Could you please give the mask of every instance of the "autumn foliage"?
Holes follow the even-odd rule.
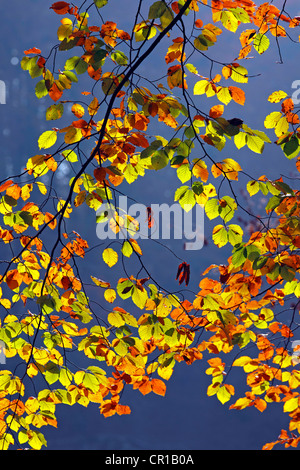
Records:
[[[300,439],[300,373],[297,349],[292,349],[292,340],[297,340],[300,290],[300,191],[282,177],[274,180],[264,174],[253,179],[233,157],[222,152],[230,142],[238,150],[247,149],[249,156],[271,152],[274,146],[282,150],[282,157],[296,174],[300,171],[300,135],[299,118],[292,99],[285,91],[275,90],[267,99],[275,109],[265,117],[264,130],[255,130],[230,114],[230,104],[247,107],[246,85],[250,79],[247,67],[250,53],[259,64],[264,53],[278,42],[299,34],[299,20],[269,1],[257,6],[252,0],[202,0],[156,1],[146,8],[139,2],[132,30],[126,31],[110,17],[109,0],[94,0],[86,10],[65,1],[54,2],[48,14],[57,14],[58,28],[52,39],[58,42],[50,53],[34,47],[25,51],[21,66],[35,81],[35,96],[49,100],[45,118],[49,128],[38,139],[38,153],[25,160],[23,174],[0,181],[0,233],[2,256],[0,298],[1,318],[0,338],[5,350],[6,366],[0,369],[0,448],[41,448],[48,444],[40,428],[57,425],[56,410],[59,405],[96,405],[105,417],[127,414],[132,410],[121,399],[124,386],[146,395],[152,392],[166,398],[167,384],[177,363],[202,361],[211,380],[206,394],[238,411],[253,406],[262,412],[274,403],[280,403],[290,419],[289,429],[275,431],[274,442],[265,444],[263,449],[272,449],[276,444],[297,447]],[[133,237],[138,225],[133,217],[114,208],[109,223],[115,232],[129,232],[127,238],[98,246],[73,229],[81,205],[96,213],[107,201],[114,205],[116,194],[145,175],[163,169],[176,173],[180,183],[173,196],[182,207],[203,205],[207,219],[216,222],[208,238],[216,247],[230,249],[227,265],[215,263],[208,267],[198,281],[199,290],[194,296],[187,289],[194,269],[184,260],[178,261],[177,271],[168,274],[174,281],[174,292],[164,291],[143,262],[143,246]],[[249,232],[238,219],[242,210],[235,188],[242,180],[249,199],[265,197],[264,215],[247,212],[252,228]],[[210,55],[229,31],[239,37],[239,47],[233,53],[231,64],[215,61]],[[72,177],[65,184],[63,199],[56,190],[55,179],[63,162],[72,169]],[[159,80],[151,81],[141,75],[140,66],[154,55]],[[247,391],[239,397],[230,375],[231,368],[240,368]],[[86,276],[83,262],[90,250],[99,261]],[[87,367],[77,367],[67,358],[72,351],[86,359]],[[102,277],[103,264],[118,274],[118,280]],[[155,216],[149,207],[144,215],[150,229],[155,223]],[[210,77],[202,76],[200,65],[204,60],[210,64]],[[94,307],[93,294],[103,296],[104,308]],[[130,272],[121,268],[128,259],[136,265]],[[226,353],[236,352],[234,361],[225,363]],[[161,130],[161,135],[153,135],[152,124]],[[23,365],[9,370],[9,363]]]

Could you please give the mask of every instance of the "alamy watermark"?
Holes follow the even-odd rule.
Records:
[[[2,364],[6,364],[5,346],[5,344],[1,339],[0,342],[0,365]]]
[[[291,86],[295,91],[292,93],[291,98],[294,104],[296,105],[300,104],[300,80],[294,80]]]
[[[292,356],[292,364],[295,365],[299,364],[300,362],[300,341],[298,340],[291,342],[291,346],[293,351]]]
[[[175,203],[170,206],[166,203],[160,204],[153,204],[149,207],[138,203],[132,204],[128,206],[128,200],[126,196],[120,196],[118,207],[108,203],[102,204],[97,211],[97,222],[96,233],[98,238],[102,240],[107,239],[122,239],[135,238],[161,240],[170,240],[172,239],[185,241],[185,250],[200,250],[204,244],[204,208],[197,203],[194,207],[188,204],[182,207],[179,203]]]
[[[0,104],[6,104],[6,86],[4,81],[0,80]]]

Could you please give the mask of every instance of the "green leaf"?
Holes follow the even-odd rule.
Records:
[[[209,85],[209,82],[206,80],[200,80],[195,84],[194,89],[193,91],[194,95],[200,95],[205,94],[207,89]]]
[[[64,110],[64,108],[63,104],[54,104],[49,107],[46,112],[46,120],[56,120],[61,118],[63,114]]]
[[[189,180],[190,180],[192,176],[192,171],[191,173],[190,167],[188,163],[186,163],[177,168],[177,175],[181,182],[184,183]]]
[[[65,69],[64,74],[71,82],[73,82],[77,83],[78,81],[78,79],[76,75],[74,75],[76,74],[70,71],[66,70]]]
[[[130,297],[131,297],[134,285],[133,282],[128,279],[126,280],[118,283],[117,286],[117,291],[119,295],[122,299],[126,299]]]
[[[207,217],[211,220],[218,217],[219,215],[219,203],[217,199],[213,198],[213,199],[208,200],[206,204],[205,205],[205,210]]]
[[[183,209],[187,212],[192,209],[196,202],[195,199],[195,195],[194,191],[187,186],[182,186],[176,190],[174,200],[179,202],[179,203]]]
[[[242,266],[246,260],[247,258],[247,251],[244,246],[245,245],[241,245],[235,250],[232,256],[232,264],[236,267]]]
[[[265,265],[268,260],[268,257],[261,256],[256,258],[253,263],[253,268],[254,270],[258,270],[262,269],[264,265]]]
[[[234,246],[242,242],[243,231],[241,227],[238,225],[234,224],[230,224],[228,227],[228,240],[230,244]]]
[[[126,240],[123,243],[122,248],[121,250],[123,255],[129,258],[133,252],[133,249],[130,243]]]
[[[73,163],[78,161],[78,157],[76,153],[72,150],[65,150],[61,152],[65,159],[68,161]]]
[[[269,48],[270,42],[269,38],[264,34],[258,33],[257,35],[256,33],[253,43],[253,45],[256,50],[259,54],[262,54]]]
[[[45,84],[45,80],[42,80],[38,82],[35,87],[35,93],[37,97],[38,98],[40,99],[48,95],[48,90]]]
[[[247,69],[245,67],[238,65],[236,66],[232,66],[231,73],[231,79],[238,83],[247,83],[248,81],[248,76],[247,78],[248,73]]]
[[[53,363],[49,362],[46,366],[45,378],[49,385],[50,385],[54,383],[59,379],[60,373],[60,369],[58,365]]]
[[[260,154],[263,152],[264,148],[264,141],[257,136],[249,135],[247,135],[247,145],[249,149],[256,153]]]
[[[167,166],[169,162],[169,158],[165,151],[163,150],[157,150],[151,158],[151,168],[157,171],[162,169],[166,167]]]
[[[258,181],[252,180],[247,183],[247,190],[250,196],[252,196],[256,194],[260,189],[260,186]]]
[[[293,280],[294,280],[295,276],[295,270],[292,268],[286,265],[282,265],[279,270],[281,277],[285,280],[289,282]]]
[[[219,247],[221,247],[225,246],[228,242],[228,234],[226,228],[222,225],[218,225],[214,227],[213,232],[212,238],[214,243]]]
[[[119,65],[126,65],[128,62],[128,58],[122,51],[116,50],[111,54],[112,61],[113,60]]]
[[[94,0],[95,5],[99,8],[101,8],[105,6],[108,2],[108,0]]]
[[[299,141],[297,137],[298,136],[293,135],[290,140],[283,145],[283,150],[287,158],[291,159],[295,158],[298,154],[299,153],[298,148],[299,150]]]
[[[278,207],[282,200],[282,198],[278,196],[274,195],[276,196],[271,197],[266,206],[266,211],[269,211],[273,210],[277,207]]]
[[[149,7],[148,19],[153,19],[160,18],[161,22],[163,28],[166,28],[170,23],[173,19],[174,15],[172,11],[166,4],[164,1],[157,1]]]
[[[203,184],[199,182],[194,182],[192,185],[192,189],[195,194],[199,196],[199,195],[203,193],[204,189]]]

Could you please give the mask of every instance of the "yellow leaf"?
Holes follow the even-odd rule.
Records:
[[[97,114],[99,107],[99,102],[97,98],[95,97],[92,101],[88,107],[88,111],[91,116],[95,116],[93,115]]]
[[[298,408],[299,404],[299,397],[294,397],[286,401],[283,408],[284,412],[291,412]]]
[[[104,297],[108,303],[113,303],[116,298],[116,293],[114,289],[110,288],[108,289],[106,289],[104,293]]]
[[[272,103],[277,103],[279,102],[283,99],[289,95],[283,91],[281,90],[273,92],[268,98],[268,101]]]
[[[223,404],[230,400],[231,396],[230,392],[229,392],[225,386],[221,386],[218,390],[217,393],[217,397],[222,404]]]
[[[114,266],[117,263],[118,259],[118,255],[112,248],[108,248],[103,251],[102,256],[105,263],[110,267]]]
[[[96,285],[104,288],[108,288],[110,287],[110,283],[106,281],[104,281],[100,279],[93,276],[91,276],[91,278]]]
[[[58,28],[57,35],[59,40],[62,41],[67,38],[69,38],[70,34],[72,34],[73,30],[73,24],[71,20],[67,18],[65,18],[61,20],[62,25]]]
[[[121,326],[125,325],[125,321],[123,315],[117,311],[115,311],[108,314],[108,321],[111,325],[119,328]]]
[[[250,362],[251,362],[252,359],[250,357],[246,356],[243,356],[239,358],[234,361],[232,365],[234,366],[241,367],[242,367]]]
[[[82,118],[85,113],[84,107],[82,105],[78,104],[74,104],[71,109],[72,112],[76,117],[81,118]]]
[[[139,245],[136,240],[132,239],[129,239],[130,242],[134,251],[141,255],[142,255],[142,251]]]
[[[44,183],[40,182],[41,181],[36,181],[36,183],[38,186],[39,190],[43,195],[47,194],[47,189]]]

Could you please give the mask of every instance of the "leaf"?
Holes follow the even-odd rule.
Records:
[[[173,13],[171,9],[166,5],[164,1],[157,1],[149,7],[148,19],[151,19],[160,18],[162,25],[163,28],[166,28],[173,19],[174,14]]]
[[[24,54],[28,55],[29,54],[41,54],[41,50],[35,47],[32,48],[25,51],[24,50]]]
[[[111,55],[112,60],[114,61],[119,65],[126,65],[128,62],[128,57],[121,51],[115,50]]]
[[[247,145],[249,148],[251,150],[256,153],[260,154],[263,152],[264,148],[264,141],[257,136],[249,135],[248,134],[246,141],[247,141]]]
[[[113,303],[116,298],[116,293],[114,289],[110,288],[105,290],[104,295],[105,300],[110,303]]]
[[[49,107],[46,112],[46,119],[49,120],[56,120],[61,118],[63,114],[64,110],[64,108],[63,104],[59,104],[55,105],[55,104]]]
[[[280,101],[288,96],[284,91],[281,90],[273,92],[268,98],[268,101],[272,103],[279,103]]]
[[[50,8],[51,10],[52,8],[54,12],[58,14],[64,14],[68,13],[68,12],[70,5],[69,3],[62,1],[57,1],[59,2],[55,2]]]
[[[245,93],[243,90],[237,87],[231,86],[229,86],[228,89],[233,100],[237,103],[241,105],[244,105],[246,100]]]
[[[187,186],[182,186],[176,190],[174,200],[179,202],[179,203],[183,209],[187,212],[191,210],[195,204],[196,203],[195,199],[195,195],[194,191]]]
[[[158,379],[152,379],[151,382],[152,391],[157,394],[163,396],[165,396],[166,391],[166,387],[165,383],[162,380]]]
[[[40,149],[46,149],[52,146],[56,143],[57,137],[57,132],[55,131],[47,131],[42,134],[41,135],[38,140],[38,144]]]
[[[233,362],[232,366],[240,367],[244,367],[247,364],[253,360],[248,356],[241,356],[241,357],[237,359]]]
[[[82,105],[78,104],[74,104],[71,109],[72,113],[77,117],[79,118],[79,119],[83,117],[85,113],[84,107]]]
[[[102,255],[104,262],[110,267],[114,266],[117,263],[118,259],[118,254],[111,248],[107,248],[103,251]]]
[[[188,164],[184,164],[178,167],[177,171],[177,175],[181,182],[184,183],[189,180],[190,180],[192,175],[189,164],[187,163]]]
[[[230,393],[225,385],[224,385],[220,387],[217,392],[217,397],[219,401],[223,404],[230,400],[231,398],[231,393]]]
[[[124,325],[125,325],[125,321],[124,317],[120,312],[116,311],[115,311],[108,314],[108,322],[113,326],[118,328]]]
[[[130,257],[133,252],[133,249],[131,244],[126,240],[123,243],[121,250],[123,255],[127,257]]]
[[[258,181],[252,180],[247,183],[247,190],[250,196],[252,196],[256,194],[260,189],[260,186]]]
[[[255,37],[253,43],[254,48],[256,49],[259,54],[263,54],[269,47],[270,45],[270,41],[268,37],[264,34],[259,33],[255,35]]]
[[[101,8],[105,6],[108,2],[108,0],[94,0],[95,5],[99,8]]]
[[[93,276],[91,276],[92,281],[98,286],[104,288],[108,288],[110,287],[110,283],[106,281],[104,281],[100,279]]]

